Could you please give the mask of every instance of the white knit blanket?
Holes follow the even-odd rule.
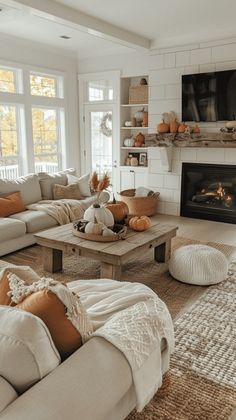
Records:
[[[140,283],[121,282],[105,279],[98,280],[85,280],[68,283],[68,288],[74,292],[79,293],[81,301],[88,314],[94,330],[93,336],[99,336],[104,338],[120,350],[128,360],[132,371],[133,381],[136,393],[136,407],[137,411],[141,411],[162,384],[162,370],[161,341],[163,337],[166,341],[167,345],[167,350],[169,357],[174,349],[174,333],[172,319],[166,306],[151,289]]]
[[[83,207],[77,200],[67,199],[63,199],[59,200],[55,200],[53,201],[49,200],[45,200],[42,202],[31,204],[25,207],[30,210],[43,211],[55,219],[59,225],[61,225],[69,223],[82,218],[84,213]]]
[[[161,345],[162,338],[166,339],[168,356],[174,350],[174,336],[172,320],[166,306],[151,289],[140,283],[120,282],[106,279],[92,280],[83,280],[67,283],[68,289],[59,284],[52,279],[40,278],[30,269],[26,267],[5,267],[0,274],[0,280],[6,270],[11,272],[9,278],[12,298],[16,303],[28,294],[46,287],[56,293],[67,308],[67,316],[82,335],[83,342],[94,336],[102,337],[111,343],[122,352],[130,364],[136,395],[136,409],[140,412],[153,396],[162,383],[162,368]]]

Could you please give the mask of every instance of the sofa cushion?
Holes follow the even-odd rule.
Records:
[[[0,375],[4,377],[15,389],[18,393],[22,393],[35,383],[41,379],[59,365],[60,361],[60,356],[53,342],[50,334],[46,326],[41,319],[29,313],[15,307],[4,306],[0,306]]]
[[[15,390],[4,378],[0,376],[0,391],[1,389],[0,396],[0,412],[4,410],[7,406],[15,400],[18,396]]]
[[[0,218],[0,242],[4,242],[8,240],[14,239],[19,237],[25,235],[26,231],[26,227],[25,223],[22,222],[24,221],[16,220],[15,220],[11,218]]]
[[[50,216],[45,212],[44,211],[26,210],[26,211],[19,213],[10,216],[11,219],[18,220],[25,223],[26,227],[27,233],[31,233],[41,231],[39,230],[47,229],[51,227],[57,226],[57,223],[55,219]]]
[[[27,205],[41,200],[42,198],[40,186],[38,176],[35,174],[29,174],[29,175],[22,177],[15,179],[17,180],[0,179],[0,196],[4,196],[13,192],[20,191],[21,195],[24,205]]]
[[[5,271],[0,281],[0,305],[8,305],[15,306],[15,304],[12,305],[11,302],[11,298],[8,294],[10,291],[10,289],[8,277],[9,272],[7,271]]]
[[[25,210],[25,207],[22,200],[20,192],[16,192],[8,195],[4,197],[0,197],[0,217],[7,217],[15,213],[21,212]]]
[[[53,188],[55,184],[64,185],[64,186],[68,184],[67,175],[68,174],[76,174],[75,169],[71,168],[72,169],[67,169],[67,170],[52,174],[49,174],[45,172],[41,172],[38,174],[40,186],[41,187],[42,199],[45,200],[52,200],[53,198]],[[40,200],[35,200],[38,201]]]
[[[91,196],[90,183],[90,174],[87,174],[80,177],[80,178],[75,176],[72,174],[67,174],[68,182],[69,185],[74,183],[78,183],[81,194],[84,197],[89,197]]]
[[[54,200],[67,199],[74,199],[78,200],[82,198],[78,183],[73,183],[75,184],[66,185],[66,186],[55,184],[53,188],[53,194]]]
[[[54,293],[49,290],[44,289],[36,292],[28,296],[16,306],[39,317],[45,323],[49,330],[52,337],[53,341],[63,360],[66,358],[82,345],[81,336],[70,320],[66,317],[66,308],[59,298]]]

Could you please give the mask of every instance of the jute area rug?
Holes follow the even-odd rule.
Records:
[[[167,305],[174,320],[175,327],[176,347],[171,359],[170,369],[165,378],[163,386],[140,414],[134,410],[126,420],[219,420],[236,419],[236,414],[232,414],[236,405],[236,248],[221,244],[207,243],[223,252],[231,261],[228,279],[222,283],[209,288],[183,284],[174,280],[168,273],[168,268],[166,264],[157,264],[153,259],[153,254],[150,250],[138,260],[131,260],[124,268],[122,275],[122,280],[142,282],[154,290]],[[68,281],[85,278],[99,278],[99,263],[88,259],[67,255],[64,260],[64,268],[63,273],[52,274],[52,277],[59,280]],[[23,265],[30,265],[38,274],[48,276],[48,273],[43,271],[42,262],[42,249],[37,245],[2,258],[6,262]],[[173,240],[172,246],[174,250],[179,246],[197,242],[178,237]]]

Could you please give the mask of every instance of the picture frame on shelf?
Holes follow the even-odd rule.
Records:
[[[147,166],[147,153],[143,152],[139,154],[139,166]]]

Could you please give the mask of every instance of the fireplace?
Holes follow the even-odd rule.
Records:
[[[181,216],[225,222],[230,223],[236,223],[236,165],[207,164],[193,163],[182,163],[181,206]]]

